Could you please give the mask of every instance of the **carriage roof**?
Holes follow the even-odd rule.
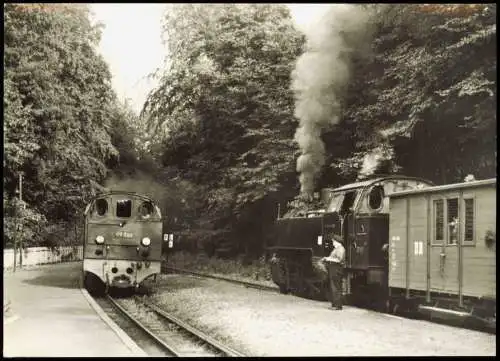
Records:
[[[417,194],[434,193],[442,191],[455,190],[477,187],[488,185],[496,185],[496,178],[489,178],[491,179],[480,180],[465,182],[450,184],[433,186],[420,189],[407,190],[395,192],[389,195],[392,198],[399,197],[412,194]]]

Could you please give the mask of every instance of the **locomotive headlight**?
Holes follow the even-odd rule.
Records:
[[[96,243],[99,244],[103,244],[104,242],[104,237],[100,235],[98,235],[95,240]]]
[[[146,237],[145,237],[141,240],[141,244],[144,246],[149,246],[151,242],[150,238]]]

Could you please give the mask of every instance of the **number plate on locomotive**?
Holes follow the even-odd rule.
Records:
[[[115,237],[124,238],[133,238],[133,233],[121,231],[118,231],[115,233]]]

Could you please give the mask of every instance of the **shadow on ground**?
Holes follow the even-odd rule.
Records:
[[[49,265],[41,267],[37,270],[39,274],[35,277],[29,279],[23,280],[23,283],[31,285],[40,286],[75,289],[81,288],[81,263],[75,263],[70,265],[64,264],[66,265],[49,266]]]
[[[158,283],[156,287],[160,290],[167,290],[171,291],[183,289],[188,289],[195,288],[206,287],[207,279],[197,278],[193,276],[178,274],[169,274],[167,275],[163,274],[158,277]]]

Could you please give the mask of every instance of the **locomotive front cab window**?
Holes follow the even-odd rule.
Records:
[[[155,209],[152,203],[148,201],[142,202],[139,208],[139,214],[140,218],[145,219],[149,219],[153,214]]]
[[[383,186],[378,185],[373,187],[372,188],[369,193],[368,198],[368,204],[370,209],[373,210],[378,210],[382,207],[383,203],[384,195],[384,190]]]
[[[118,200],[116,203],[116,216],[118,217],[127,218],[131,216],[132,205],[132,201],[130,200]]]
[[[103,216],[107,213],[108,209],[108,203],[106,199],[100,198],[101,199],[97,199],[95,203],[95,210],[97,215],[99,216]]]

